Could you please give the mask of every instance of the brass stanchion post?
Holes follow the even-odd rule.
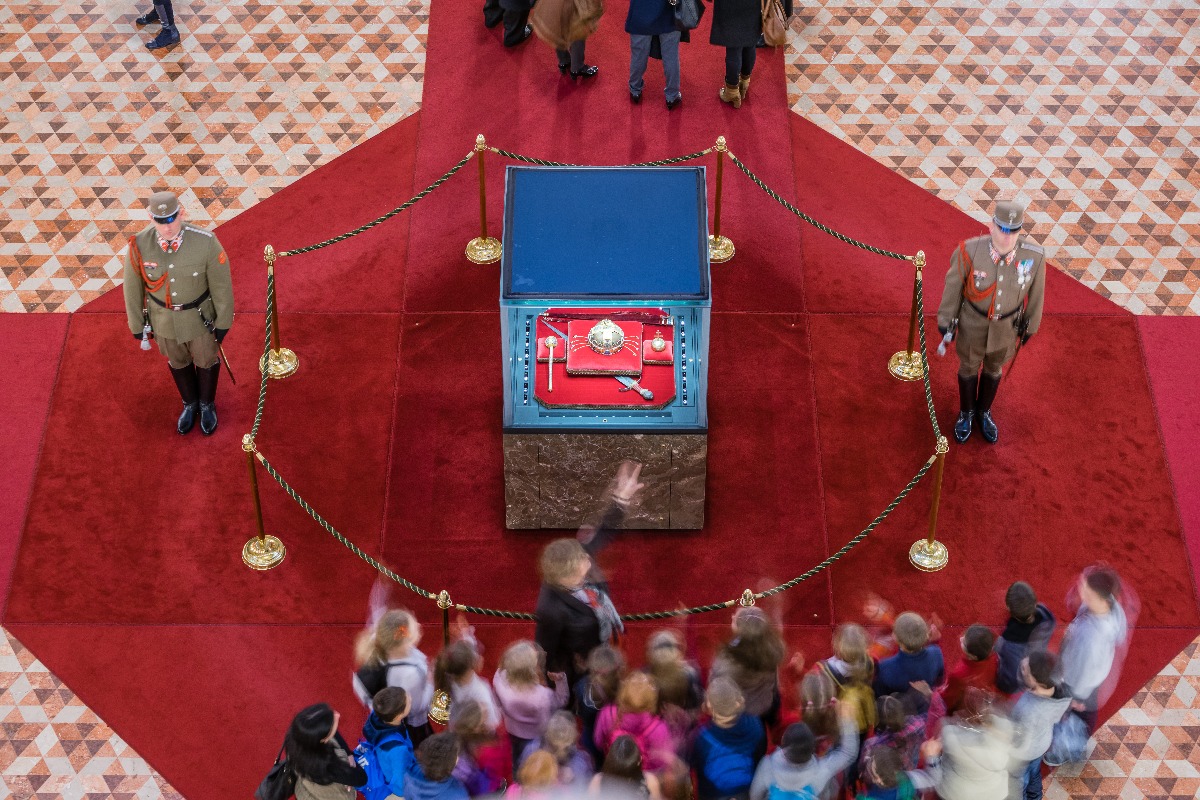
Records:
[[[721,234],[722,187],[723,177],[723,163],[728,150],[726,141],[724,136],[718,136],[715,146],[716,154],[716,170],[713,232],[708,238],[709,254],[710,262],[715,263],[727,262],[734,256],[735,248],[731,240]]]
[[[273,379],[284,379],[298,370],[298,356],[291,350],[280,346],[278,302],[274,287],[274,266],[277,256],[272,246],[268,244],[263,251],[267,265],[268,277],[269,306],[268,311],[272,328],[271,345],[269,352],[259,359],[260,372]]]
[[[479,167],[480,224],[480,236],[469,241],[465,253],[466,257],[475,264],[491,264],[501,259],[503,249],[501,241],[489,236],[487,226],[485,165],[486,141],[482,133],[476,137],[475,152]]]
[[[256,449],[251,434],[246,434],[242,441],[242,448],[246,454],[249,471],[251,488],[255,511],[258,535],[246,542],[243,548],[242,557],[245,564],[253,569],[261,571],[269,570],[281,563],[287,552],[282,542],[276,537],[265,533],[255,465]]]
[[[936,460],[933,495],[930,512],[927,538],[917,541],[911,546],[909,554],[910,562],[918,569],[928,572],[939,571],[947,565],[949,556],[947,547],[935,539],[943,477],[945,456],[949,449],[947,437],[939,436],[936,447]]]
[[[916,381],[924,378],[924,368],[920,354],[915,351],[917,326],[924,323],[918,319],[918,293],[925,261],[924,251],[919,251],[913,259],[915,270],[907,349],[896,353],[889,359],[888,370],[895,377],[904,381]]]
[[[430,719],[439,724],[444,725],[448,724],[450,713],[451,699],[446,691],[439,689],[434,693],[433,701],[429,713]],[[438,595],[436,601],[442,613],[443,647],[450,645],[449,610],[453,605],[447,590],[442,590]]]

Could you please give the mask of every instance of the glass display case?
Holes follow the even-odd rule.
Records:
[[[700,528],[703,518],[703,487],[706,458],[708,329],[711,304],[704,167],[605,168],[509,166],[506,175],[500,303],[504,385],[503,418],[508,527],[571,527],[589,509],[620,460],[634,457],[655,480],[630,526]],[[574,480],[563,475],[567,462]]]

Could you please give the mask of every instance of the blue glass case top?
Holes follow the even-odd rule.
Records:
[[[507,168],[501,293],[504,299],[539,298],[581,298],[710,300],[705,173],[703,167],[644,168],[568,167],[557,168],[511,166]]]

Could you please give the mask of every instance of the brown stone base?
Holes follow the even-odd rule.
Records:
[[[630,511],[623,527],[634,529],[698,529],[703,527],[707,454],[707,436],[703,434],[579,434],[531,433],[503,435],[506,508],[506,525],[509,529],[574,528],[593,520],[620,462],[627,459],[643,463],[641,479],[645,486],[640,500]]]

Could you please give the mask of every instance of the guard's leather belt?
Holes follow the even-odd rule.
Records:
[[[150,299],[160,306],[173,311],[180,311],[189,310],[197,308],[206,300],[210,297],[210,291],[206,290],[198,298],[188,303],[182,304],[168,304],[158,298],[152,294],[149,295]]]
[[[968,301],[966,304],[979,315],[992,320],[993,321],[997,321],[1007,319],[1013,316],[1021,310],[1021,306],[1018,306],[1012,310],[998,317],[993,318],[985,311],[981,310],[972,303]]]

